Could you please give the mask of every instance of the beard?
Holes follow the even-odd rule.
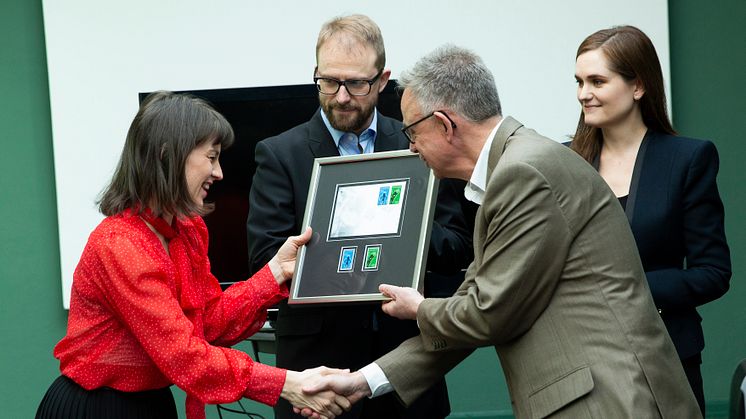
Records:
[[[321,101],[321,106],[332,127],[341,131],[358,133],[365,129],[370,122],[370,119],[375,108],[375,104],[363,105],[349,103],[342,105],[333,100],[330,100],[325,102]],[[346,111],[355,111],[348,113],[340,114],[334,112],[335,110]]]

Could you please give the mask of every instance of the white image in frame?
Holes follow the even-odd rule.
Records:
[[[334,204],[332,210],[328,240],[337,240],[375,236],[400,236],[409,179],[396,179],[382,182],[374,182],[337,185]]]

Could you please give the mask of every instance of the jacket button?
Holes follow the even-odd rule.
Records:
[[[443,349],[447,346],[445,340],[441,339],[437,339],[433,341],[433,345],[435,349]]]

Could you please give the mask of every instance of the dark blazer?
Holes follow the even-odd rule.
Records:
[[[266,139],[257,144],[255,156],[257,166],[250,194],[247,227],[250,269],[253,273],[268,262],[288,236],[301,232],[314,158],[340,155],[318,111],[310,120],[277,136]],[[282,302],[275,327],[277,331],[277,366],[299,370],[323,365],[357,370],[418,332],[415,322],[397,320],[383,314],[379,304],[357,304],[320,307],[291,307]],[[443,272],[458,272],[473,259],[472,225],[465,220],[463,211],[476,211],[463,202],[463,182],[446,180],[441,183],[429,250],[428,269]],[[444,418],[450,411],[445,383],[441,381],[402,418]],[[408,143],[401,131],[401,123],[378,113],[375,152],[408,148]],[[396,417],[395,411],[405,409],[393,397],[362,403],[365,409],[381,408],[388,417]],[[281,402],[275,411],[278,418],[294,417],[288,404]],[[463,278],[448,274],[445,279],[457,284],[439,283],[438,287],[457,288]],[[357,405],[347,417],[359,417],[361,407]],[[426,288],[430,279],[426,275]]]
[[[724,208],[718,192],[716,181],[719,165],[718,154],[713,142],[663,134],[649,130],[640,146],[634,168],[625,212],[630,223],[654,300],[681,359],[685,359],[700,353],[704,347],[703,331],[696,307],[719,298],[728,290],[731,273],[730,255],[724,232]]]

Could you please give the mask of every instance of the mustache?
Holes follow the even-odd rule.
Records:
[[[344,104],[344,105],[337,103],[331,103],[330,105],[331,109],[343,110],[344,111],[359,110],[359,108],[358,107],[351,104]]]

